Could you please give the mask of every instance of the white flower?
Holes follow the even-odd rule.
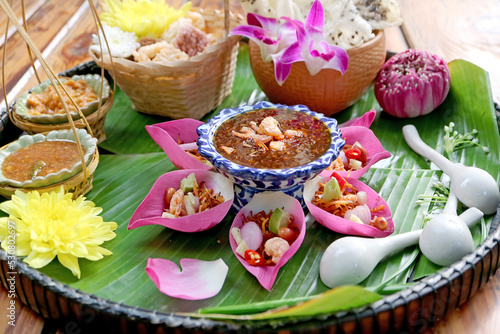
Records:
[[[122,30],[118,27],[111,27],[107,25],[103,24],[102,28],[103,28],[106,36],[110,51],[111,51],[111,56],[116,57],[127,58],[131,56],[133,52],[140,47],[137,37],[134,32],[126,32]],[[92,35],[93,40],[93,44],[89,49],[100,54],[101,50],[98,36],[95,34]],[[102,29],[99,29],[100,40],[102,41],[102,50],[103,54],[109,54],[107,46],[102,33]]]

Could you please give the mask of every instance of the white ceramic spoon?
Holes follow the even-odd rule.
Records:
[[[472,208],[463,213],[474,216],[464,218],[462,214],[459,218],[456,212],[458,203],[457,198],[451,190],[446,204],[442,212],[431,219],[423,228],[419,241],[419,246],[422,252],[428,259],[437,264],[443,266],[449,266],[474,250],[474,245],[472,235],[466,222],[477,217],[477,222],[481,219],[483,214],[479,209]]]
[[[500,192],[498,184],[495,180],[488,172],[476,167],[465,166],[451,162],[442,155],[430,147],[422,141],[415,126],[411,125],[407,125],[403,127],[403,134],[408,145],[417,153],[433,162],[446,174],[450,177],[452,189],[456,196],[465,206],[478,208],[485,214],[490,214],[495,213],[500,202]]]
[[[331,288],[343,285],[354,285],[359,283],[369,276],[378,263],[383,259],[399,251],[404,248],[418,243],[422,233],[422,229],[401,234],[378,239],[358,237],[344,237],[333,242],[325,251],[320,262],[320,277],[324,284]],[[454,220],[455,218],[465,225],[471,227],[483,217],[483,213],[476,208],[470,208],[457,217],[455,212]],[[463,255],[444,253],[456,251],[451,247],[435,248],[431,248],[430,257],[435,257],[454,258],[457,262]],[[434,218],[438,224],[447,224],[446,220],[449,218],[444,215],[440,214]],[[444,239],[440,241],[435,238],[430,237],[428,241],[438,243],[443,243]]]

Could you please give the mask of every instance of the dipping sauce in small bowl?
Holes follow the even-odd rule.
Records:
[[[232,209],[237,211],[247,204],[256,193],[266,191],[279,191],[296,198],[305,206],[302,197],[304,183],[317,175],[330,165],[331,161],[337,157],[345,142],[342,138],[336,120],[310,110],[304,105],[289,106],[263,101],[254,105],[223,109],[206,123],[199,126],[197,130],[199,137],[197,142],[199,153],[213,164],[214,169],[234,182],[235,196]]]
[[[70,169],[81,160],[76,142],[64,140],[53,140],[34,143],[19,150],[7,156],[2,165],[2,173],[7,178],[22,182],[28,181],[38,176],[45,176],[51,173],[56,173],[63,169]]]

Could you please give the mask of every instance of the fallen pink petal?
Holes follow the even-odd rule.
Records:
[[[222,259],[211,261],[204,261],[195,259],[185,258],[180,260],[180,269],[176,263],[169,260],[156,258],[149,258],[147,263],[146,272],[161,292],[171,297],[190,300],[198,300],[210,298],[218,294],[222,288],[228,272],[228,267]]]
[[[277,208],[280,208],[287,212],[295,218],[294,222],[297,226],[300,232],[296,240],[291,244],[289,249],[284,253],[279,261],[274,265],[254,266],[249,264],[246,260],[236,253],[237,244],[232,234],[230,232],[230,244],[234,254],[246,269],[257,278],[259,282],[265,289],[270,290],[275,282],[278,272],[298,250],[304,239],[306,229],[304,212],[298,200],[281,192],[273,191],[256,194],[249,203],[240,210],[233,221],[231,228],[235,227],[240,229],[243,225],[243,216],[248,216],[251,212],[256,213],[262,211],[268,212]]]
[[[197,149],[196,143],[198,136],[196,130],[199,125],[204,124],[203,122],[197,120],[186,118],[146,126],[147,131],[155,142],[162,148],[175,167],[179,169],[197,169],[208,170],[212,168],[211,164],[208,162],[205,163],[199,160],[186,151],[192,149]]]
[[[177,170],[161,175],[153,185],[150,191],[134,213],[128,225],[128,230],[147,225],[161,225],[174,230],[192,233],[206,230],[216,225],[221,222],[229,211],[233,202],[234,194],[232,182],[220,174],[213,172],[201,170]],[[224,202],[208,210],[191,215],[182,216],[177,218],[173,218],[161,217],[165,209],[165,193],[168,188],[180,189],[181,180],[194,172],[198,184],[205,183],[206,188],[213,189],[214,193],[219,193],[225,198]]]
[[[372,220],[374,216],[383,217],[387,220],[387,228],[383,231],[375,227],[368,225],[358,223],[330,213],[318,207],[312,203],[315,193],[319,188],[319,182],[325,183],[330,179],[328,177],[321,175],[305,183],[304,191],[304,200],[310,212],[316,220],[322,225],[331,230],[342,234],[372,237],[386,237],[394,232],[394,223],[392,218],[392,214],[389,207],[383,198],[378,195],[379,194],[362,182],[353,178],[348,178],[347,181],[355,187],[359,191],[363,191],[367,193],[368,201],[367,205],[371,209],[384,205],[384,209],[372,214]]]

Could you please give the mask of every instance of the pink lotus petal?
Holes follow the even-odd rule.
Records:
[[[301,232],[298,237],[280,259],[276,265],[262,266],[252,266],[243,258],[235,252],[237,245],[231,233],[230,234],[230,244],[234,254],[246,269],[257,278],[259,282],[265,289],[270,290],[274,283],[280,268],[296,253],[302,243],[305,236],[305,230],[306,230],[304,213],[298,200],[281,192],[273,191],[256,194],[247,205],[240,210],[233,221],[231,228],[236,227],[241,228],[243,225],[243,215],[247,215],[252,211],[256,213],[263,210],[267,212],[278,207],[283,209],[295,217],[295,223]]]
[[[338,127],[340,128],[344,128],[350,126],[362,126],[368,128],[370,127],[374,120],[376,115],[376,111],[372,108],[371,110],[367,112],[360,117],[352,119],[339,125]]]
[[[198,137],[196,130],[199,125],[203,124],[203,122],[197,120],[186,118],[146,126],[146,129],[152,138],[165,152],[174,165],[179,169],[195,169],[208,170],[212,168],[212,165],[203,163],[187,153],[179,145],[179,138],[181,143],[194,143],[197,141]]]
[[[209,229],[222,221],[230,209],[233,202],[234,195],[233,184],[226,178],[220,174],[213,172],[201,170],[177,170],[161,175],[153,185],[150,191],[134,213],[127,228],[131,229],[142,226],[155,224],[162,225],[171,229],[183,232],[197,232]],[[204,181],[207,188],[213,189],[215,193],[220,192],[225,199],[224,202],[213,208],[203,212],[192,215],[175,218],[165,218],[161,217],[165,207],[164,201],[165,191],[171,187],[179,190],[181,180],[192,173],[194,173],[199,184]]]
[[[374,164],[380,160],[390,157],[392,155],[383,148],[379,140],[371,130],[363,126],[349,126],[341,129],[343,139],[345,139],[346,145],[353,145],[357,140],[367,152],[367,162],[365,166],[359,170],[345,171],[336,171],[345,178],[348,176],[352,178],[358,179]],[[319,175],[330,175],[332,171],[326,170]]]
[[[173,262],[168,260],[156,258],[149,258],[147,263],[146,272],[156,285],[161,292],[171,297],[192,300],[198,300],[210,298],[218,294],[222,287],[228,272],[228,268],[222,259],[211,261],[205,261],[194,259],[185,258],[180,260],[180,265],[181,269]]]
[[[331,230],[342,234],[375,237],[386,237],[394,232],[394,223],[392,219],[392,214],[386,202],[372,189],[357,179],[351,178],[346,179],[349,183],[356,187],[358,191],[365,191],[368,196],[368,207],[373,208],[384,205],[384,209],[372,215],[372,220],[375,215],[386,218],[388,225],[387,229],[383,231],[371,226],[357,223],[329,213],[324,210],[319,208],[311,203],[315,193],[319,188],[319,182],[324,183],[330,178],[321,175],[305,183],[304,192],[303,191],[304,200],[310,212],[319,223]]]

